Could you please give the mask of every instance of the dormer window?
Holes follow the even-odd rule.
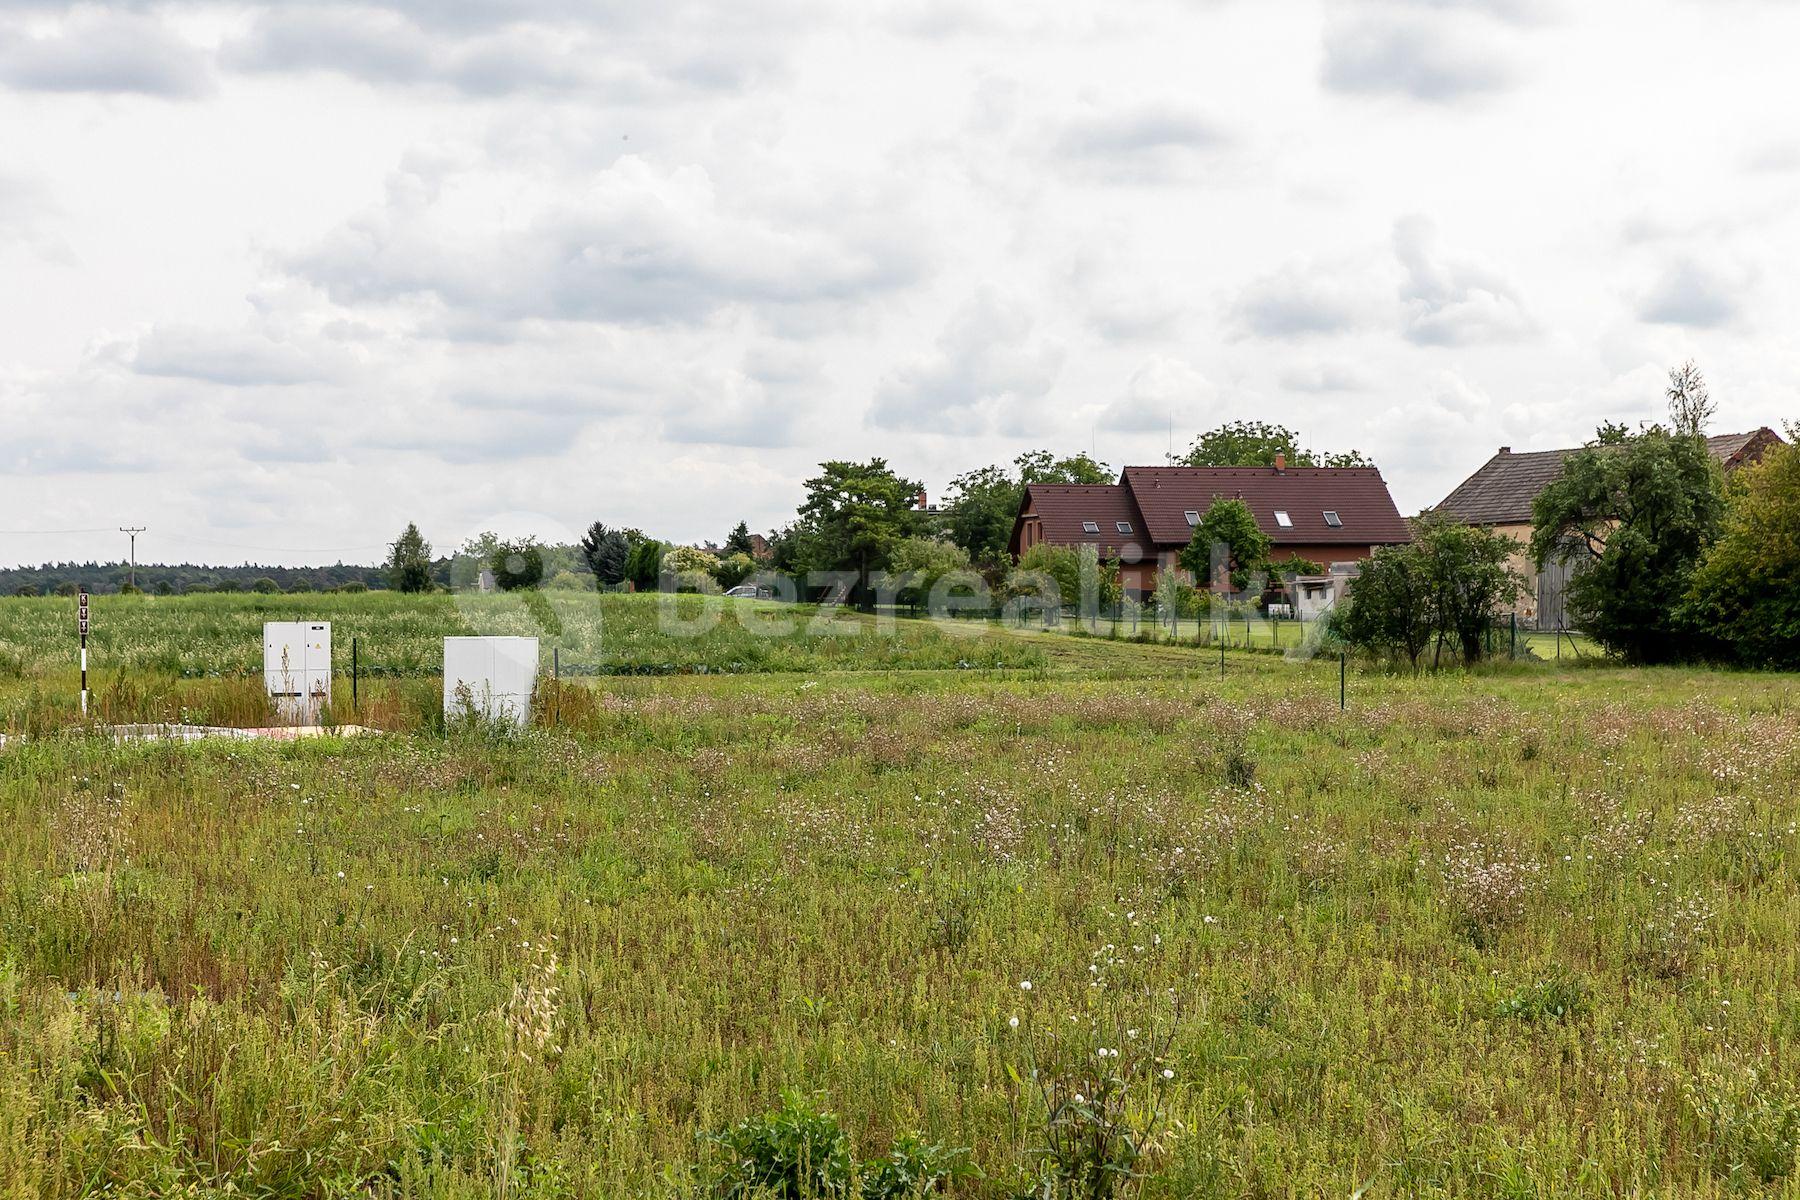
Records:
[[[1095,521],[1088,520],[1083,522],[1082,526],[1084,533],[1097,535],[1100,531],[1099,524]]]
[[[1284,528],[1293,528],[1293,523],[1289,513],[1285,510],[1275,510],[1274,515],[1276,521],[1279,527]]]
[[[1329,527],[1336,528],[1341,528],[1343,523],[1338,512],[1334,510],[1324,510],[1323,517],[1325,522]]]

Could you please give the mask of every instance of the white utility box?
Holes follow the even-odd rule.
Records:
[[[307,725],[319,723],[323,709],[330,704],[332,680],[331,625],[323,622],[266,622],[264,628],[266,688],[282,720]]]
[[[447,719],[472,716],[522,726],[527,723],[538,671],[539,643],[536,637],[506,636],[444,638],[444,709]]]

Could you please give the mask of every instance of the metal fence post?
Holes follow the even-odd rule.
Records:
[[[1510,616],[1510,658],[1517,659],[1517,633],[1518,629],[1517,614],[1515,610]]]
[[[1344,711],[1347,706],[1347,651],[1340,651],[1340,711]]]

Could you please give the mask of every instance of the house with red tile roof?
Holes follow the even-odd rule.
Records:
[[[1368,557],[1377,546],[1411,542],[1410,528],[1398,510],[1378,470],[1371,467],[1334,468],[1288,467],[1280,462],[1273,467],[1126,467],[1115,485],[1032,484],[1027,485],[1008,548],[1016,559],[1036,545],[1095,546],[1103,560],[1118,559],[1124,588],[1140,594],[1152,591],[1159,569],[1180,570],[1177,559],[1207,511],[1219,500],[1242,500],[1271,542],[1274,561],[1301,559],[1341,568]]]

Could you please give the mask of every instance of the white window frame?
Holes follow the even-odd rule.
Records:
[[[1119,534],[1128,535],[1133,532],[1132,524],[1128,521],[1117,521],[1115,524],[1115,529]]]
[[[1328,527],[1335,528],[1342,528],[1343,524],[1341,516],[1338,510],[1324,510],[1323,517]]]
[[[1293,522],[1288,510],[1277,509],[1273,511],[1275,519],[1278,526],[1285,529],[1289,529],[1293,528]]]
[[[1197,510],[1187,510],[1183,513],[1189,527],[1195,527],[1200,523],[1201,515]]]
[[[1100,531],[1098,521],[1084,520],[1082,524],[1084,534],[1089,534],[1098,535]]]

